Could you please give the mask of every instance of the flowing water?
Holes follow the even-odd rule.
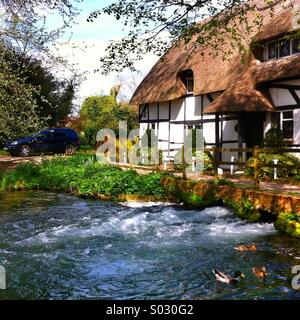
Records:
[[[300,299],[300,291],[293,290],[291,284],[292,275],[291,270],[294,265],[300,264],[300,241],[279,235],[271,224],[249,224],[234,217],[231,211],[225,208],[218,207],[202,210],[187,210],[181,207],[161,205],[145,206],[141,205],[127,206],[98,201],[80,199],[69,195],[43,192],[16,192],[0,194],[0,264],[6,268],[7,278],[7,290],[0,290],[0,299],[196,299]],[[237,270],[242,270],[247,277],[234,286],[217,283],[212,272],[213,267],[232,274]],[[269,274],[268,278],[263,281],[256,279],[251,270],[253,266],[265,266]],[[234,248],[237,244],[257,244],[257,252],[238,252]]]

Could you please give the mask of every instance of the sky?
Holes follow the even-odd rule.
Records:
[[[117,83],[123,83],[121,96],[129,100],[134,89],[149,71],[158,59],[158,57],[151,54],[147,55],[143,61],[137,63],[137,67],[140,72],[133,74],[129,71],[125,71],[121,74],[113,73],[107,76],[102,75],[100,71],[95,74],[94,70],[100,68],[100,57],[105,54],[105,50],[110,40],[116,40],[121,38],[126,34],[122,29],[122,24],[110,16],[102,16],[92,22],[87,22],[87,18],[90,13],[107,5],[113,2],[112,0],[83,0],[79,7],[81,11],[74,24],[66,33],[65,36],[56,43],[56,50],[57,54],[63,57],[73,64],[77,65],[77,69],[81,72],[86,72],[85,78],[78,91],[76,103],[80,105],[85,98],[91,95],[104,94],[108,94],[113,85]],[[58,15],[48,15],[47,22],[50,28],[55,28],[59,26],[60,21]]]

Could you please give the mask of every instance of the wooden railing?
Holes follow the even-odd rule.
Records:
[[[259,146],[255,146],[252,148],[218,148],[214,147],[211,149],[206,149],[203,151],[211,153],[213,161],[213,166],[214,176],[217,177],[218,175],[218,168],[220,168],[220,165],[230,165],[237,166],[240,168],[246,168],[250,166],[244,161],[242,161],[241,157],[236,161],[220,161],[220,155],[227,153],[237,153],[240,155],[244,153],[251,153],[253,157],[253,165],[252,165],[254,173],[253,176],[254,183],[256,188],[260,187],[259,186],[260,180],[259,180],[261,168],[272,168],[277,169],[281,168],[288,169],[300,169],[300,165],[277,164],[265,163],[260,161],[259,154],[262,153],[276,154],[293,153],[300,153],[300,148],[283,148],[279,149],[269,148],[260,148]]]

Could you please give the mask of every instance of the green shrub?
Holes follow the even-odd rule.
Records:
[[[274,224],[275,228],[281,232],[289,235],[295,237],[300,238],[300,216],[296,214],[292,213],[280,213],[277,219]]]
[[[263,153],[259,153],[260,169],[260,177],[268,176],[272,178],[274,174],[274,169],[272,168],[263,167],[264,164],[274,164],[273,160],[278,158],[278,164],[286,165],[299,166],[300,164],[300,160],[293,155],[289,154],[281,154]],[[278,168],[277,173],[278,177],[281,177],[285,178],[298,175],[299,171],[298,169],[282,168]],[[254,172],[253,167],[254,159],[252,156],[247,162],[246,175],[253,176]]]
[[[264,141],[263,143],[264,147],[271,148],[280,149],[286,146],[283,135],[283,131],[278,128],[272,128],[268,130],[268,131],[265,135]]]
[[[193,192],[185,192],[181,191],[177,193],[179,198],[184,204],[193,208],[201,208],[199,209],[205,208],[211,206],[218,205],[219,203],[218,199],[215,198],[213,194],[212,194],[208,197],[202,197],[198,195]]]
[[[249,199],[246,198],[239,201],[226,200],[225,203],[226,204],[232,208],[237,216],[243,220],[247,220],[251,222],[257,222],[261,220],[261,216],[252,203]]]
[[[44,161],[41,165],[27,164],[18,166],[14,171],[8,172],[3,174],[0,179],[0,188],[3,190],[21,190],[35,189],[65,191],[72,191],[84,196],[102,195],[114,198],[121,194],[131,194],[157,196],[164,196],[166,193],[161,183],[163,173],[153,173],[146,175],[138,175],[136,171],[131,170],[127,171],[123,171],[118,167],[110,165],[103,165],[96,162],[94,156],[81,155],[73,157],[58,157],[52,160]]]
[[[197,151],[192,155],[195,157],[196,163],[196,171],[201,172],[205,172],[213,170],[213,162],[210,153],[201,151]],[[182,170],[183,166],[182,165],[182,151],[180,150],[175,154],[174,159],[174,166],[176,170]]]
[[[167,175],[167,174],[161,179],[161,183],[164,189],[167,194],[172,196],[176,196],[179,190],[178,185],[177,178],[171,175]]]

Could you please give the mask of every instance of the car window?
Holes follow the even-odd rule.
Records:
[[[53,134],[54,138],[61,138],[66,136],[64,132],[54,132]]]
[[[47,131],[41,131],[43,132],[36,133],[34,136],[34,137],[39,138],[46,138],[50,137],[50,133]]]

